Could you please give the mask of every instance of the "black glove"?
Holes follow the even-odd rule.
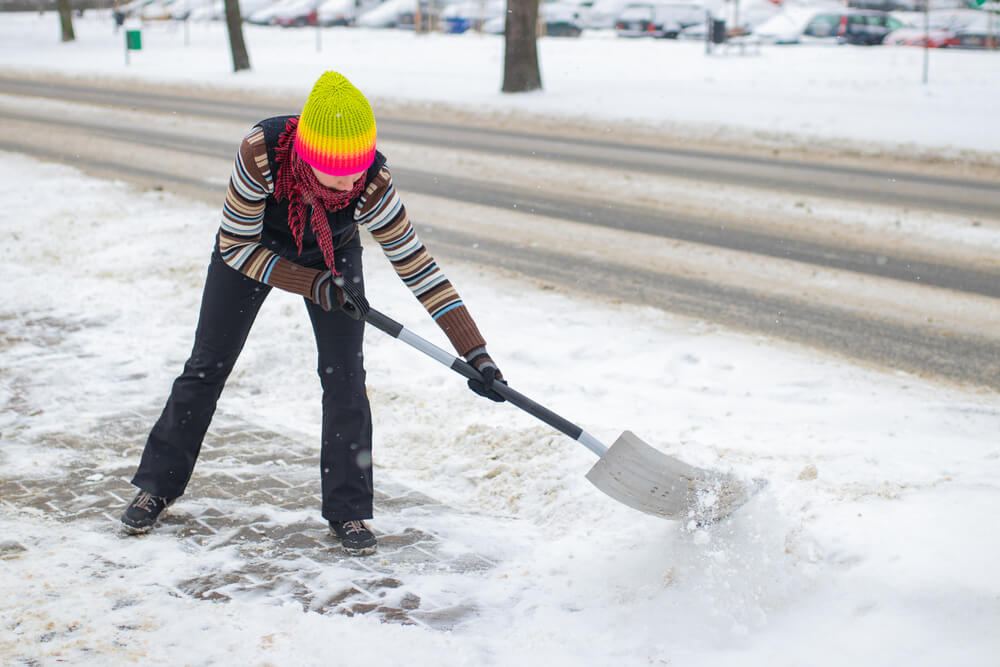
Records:
[[[478,347],[466,354],[466,359],[482,376],[482,380],[470,379],[468,383],[469,388],[474,392],[496,402],[503,402],[507,400],[493,389],[493,383],[499,382],[505,385],[507,384],[495,363],[491,358],[484,347]]]
[[[313,301],[326,311],[331,310],[335,304],[346,314],[354,320],[364,320],[370,309],[369,303],[359,289],[345,280],[342,276],[333,276],[331,271],[327,270],[318,276],[313,287]]]

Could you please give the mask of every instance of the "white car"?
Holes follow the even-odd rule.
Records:
[[[356,26],[371,28],[390,28],[396,26],[400,12],[414,8],[416,0],[386,0],[374,8],[360,14],[355,21]]]
[[[545,25],[545,35],[552,37],[579,37],[584,28],[582,24],[581,16],[583,11],[581,5],[571,2],[554,1],[541,4],[540,9],[541,19]],[[505,30],[506,15],[489,20],[483,24],[483,32],[490,34],[504,34]]]
[[[759,41],[778,44],[832,44],[877,45],[882,43],[887,34],[904,26],[903,22],[883,11],[836,7],[832,9],[816,11],[808,17],[804,26],[797,25],[791,30],[773,31],[773,22],[783,16],[780,15],[760,26],[754,33]]]
[[[887,34],[883,43],[892,46],[927,46],[931,48],[941,48],[961,45],[960,33],[977,30],[988,33],[990,29],[988,13],[979,10],[959,9],[929,11],[927,17],[928,29],[925,33],[924,24],[925,18],[924,13],[898,13],[894,15],[903,20],[906,25]]]
[[[485,22],[506,15],[506,0],[468,0],[447,6],[441,13],[441,18],[443,22],[445,31],[451,33],[462,33],[469,29],[476,30],[480,29]]]
[[[192,10],[189,19],[193,21],[224,20],[225,16],[225,5],[224,0],[213,0],[208,4],[204,4]],[[242,17],[245,19],[260,10],[275,4],[276,0],[240,0],[239,5]]]
[[[692,3],[646,2],[631,4],[625,7],[617,18],[615,27],[619,37],[643,37],[676,38],[684,28],[704,22],[706,14],[704,6]]]
[[[318,23],[323,26],[344,25],[352,25],[361,14],[373,9],[381,4],[381,0],[327,0],[318,7]]]
[[[245,21],[252,24],[261,25],[270,25],[277,15],[287,10],[288,7],[300,4],[300,0],[278,0],[252,13],[244,14]]]
[[[799,43],[807,26],[818,14],[827,11],[834,12],[843,10],[843,5],[831,4],[821,6],[788,6],[783,11],[760,24],[754,31],[754,35],[763,42],[776,44],[788,44]]]
[[[599,30],[614,30],[617,18],[628,4],[635,2],[635,0],[595,0],[587,9],[581,18],[585,28]]]

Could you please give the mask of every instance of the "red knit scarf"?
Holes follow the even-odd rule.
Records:
[[[276,201],[289,200],[288,225],[292,232],[300,254],[303,248],[304,223],[307,207],[311,207],[310,225],[324,256],[325,263],[334,275],[340,275],[335,267],[334,244],[332,232],[325,212],[340,210],[359,197],[365,185],[365,174],[356,181],[352,189],[347,191],[334,190],[320,184],[310,166],[295,154],[293,148],[299,117],[291,117],[287,122],[276,149],[277,177],[274,192]]]

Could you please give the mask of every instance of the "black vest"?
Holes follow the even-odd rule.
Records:
[[[266,198],[261,243],[270,250],[301,265],[317,267],[325,267],[323,256],[308,219],[304,225],[302,251],[300,255],[293,235],[288,225],[289,203],[286,199],[278,203],[273,193]],[[341,249],[356,236],[357,226],[354,216],[357,203],[356,199],[342,209],[325,213],[333,236],[335,249]],[[257,123],[263,130],[272,182],[277,183],[276,148],[290,115],[268,118]],[[367,172],[366,183],[370,183],[385,164],[387,158],[377,151],[375,158]]]

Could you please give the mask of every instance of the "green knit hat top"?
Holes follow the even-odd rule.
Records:
[[[340,73],[327,71],[317,80],[305,104],[299,120],[294,149],[297,155],[310,165],[323,173],[340,176],[364,172],[372,164],[375,154],[376,126],[373,112],[365,96]]]

